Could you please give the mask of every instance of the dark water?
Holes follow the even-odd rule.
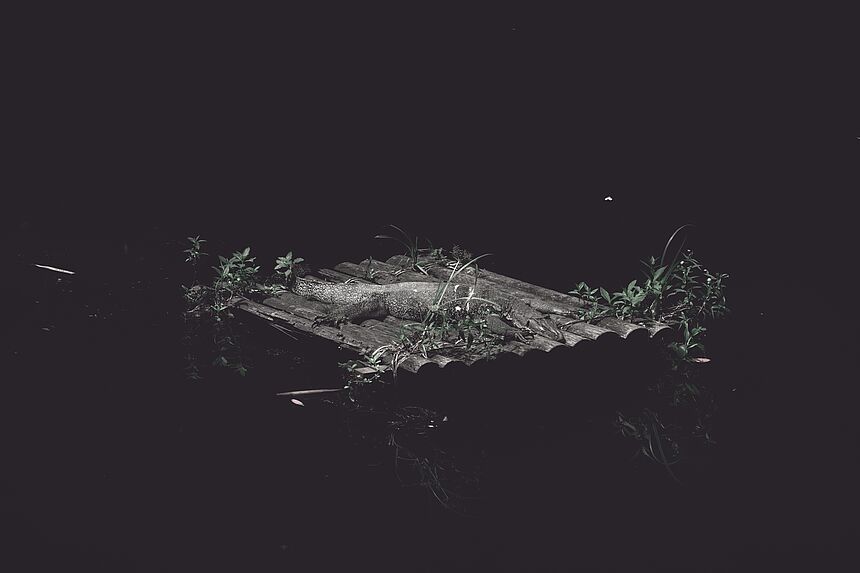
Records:
[[[180,284],[188,278],[177,224],[142,226],[96,239],[24,218],[9,236],[14,270],[4,287],[7,302],[4,425],[4,543],[7,557],[36,571],[73,566],[85,570],[325,570],[347,565],[396,570],[559,570],[640,568],[646,570],[748,570],[825,561],[831,568],[851,557],[857,529],[853,516],[857,453],[848,371],[841,368],[855,340],[842,333],[835,313],[818,309],[799,317],[795,292],[803,285],[736,270],[716,240],[705,240],[701,259],[726,257],[720,269],[733,275],[728,299],[734,314],[714,326],[709,343],[713,361],[704,380],[716,395],[715,445],[689,452],[674,469],[685,485],[679,485],[658,465],[633,455],[638,444],[618,436],[610,421],[617,408],[635,412],[655,374],[638,362],[611,375],[575,360],[497,368],[481,409],[441,406],[451,423],[427,420],[415,409],[393,413],[331,400],[307,398],[303,408],[272,396],[279,390],[339,386],[338,354],[255,330],[246,340],[285,352],[272,357],[259,350],[247,378],[208,369],[204,381],[187,380]],[[576,243],[560,247],[558,234],[542,256],[560,259],[553,268],[514,256],[496,267],[518,276],[539,275],[542,283],[562,288],[581,278],[635,274],[632,261],[623,270],[586,254],[587,274],[576,272]],[[662,243],[635,226],[592,250],[628,260],[660,250]],[[356,252],[345,230],[312,253],[326,265],[336,261],[341,251]],[[611,206],[591,196],[598,219],[634,220],[637,213],[618,198]],[[254,241],[265,254],[278,241],[299,245],[308,240],[294,227]],[[223,253],[247,244],[233,235],[251,227],[206,235]],[[546,238],[528,235],[517,244],[522,249],[545,248]],[[377,240],[368,252],[381,258],[397,249]],[[74,277],[33,267],[33,262],[75,270]],[[488,375],[453,373],[462,384]]]
[[[408,51],[354,31],[328,42],[314,36],[291,47],[249,31],[229,42],[223,34],[170,45],[142,40],[118,49],[122,31],[103,42],[46,42],[28,47],[28,81],[16,85],[22,126],[10,162],[21,170],[4,213],[2,469],[0,558],[8,571],[224,571],[327,570],[458,571],[622,570],[667,571],[856,570],[857,525],[856,314],[851,198],[856,191],[856,130],[838,113],[842,76],[827,77],[828,58],[813,65],[796,42],[780,51],[790,66],[767,50],[683,50],[597,35],[574,46],[549,46],[541,33],[510,36],[507,23],[495,33],[458,44],[428,41]],[[314,398],[297,407],[274,392],[341,384],[337,352],[254,329],[246,339],[255,364],[245,379],[218,370],[197,382],[187,380],[180,285],[190,280],[181,252],[186,235],[202,235],[211,253],[226,254],[249,245],[265,268],[289,249],[320,266],[398,253],[395,244],[372,239],[391,222],[444,246],[460,243],[475,253],[491,252],[494,270],[564,291],[580,280],[617,289],[637,276],[640,259],[659,254],[669,234],[682,223],[696,223],[688,245],[710,269],[731,274],[727,301],[733,312],[708,333],[709,364],[702,378],[716,398],[714,445],[694,449],[674,468],[681,486],[661,466],[633,455],[638,444],[619,436],[611,423],[615,410],[642,407],[655,371],[609,352],[602,363],[513,363],[473,374],[485,384],[467,409],[453,387],[445,400],[395,411]],[[33,262],[73,270],[71,276],[33,267]],[[429,407],[450,420],[427,419]]]

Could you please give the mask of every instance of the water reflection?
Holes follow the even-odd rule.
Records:
[[[292,339],[264,325],[234,321],[226,332],[201,321],[180,320],[182,300],[175,283],[152,273],[147,298],[134,285],[139,276],[129,270],[127,283],[108,293],[84,272],[55,283],[55,273],[36,268],[25,293],[34,303],[15,310],[25,336],[9,347],[27,356],[16,359],[30,382],[17,388],[8,404],[30,404],[6,422],[30,431],[18,454],[27,461],[40,451],[43,462],[14,464],[21,500],[41,500],[54,521],[89,511],[89,531],[79,527],[74,542],[91,543],[111,527],[105,515],[140,533],[129,540],[116,537],[102,543],[120,550],[192,554],[206,550],[214,563],[226,552],[241,563],[268,543],[288,565],[298,563],[300,553],[311,565],[334,542],[364,556],[388,549],[390,538],[402,544],[398,557],[431,550],[471,554],[516,554],[514,543],[548,553],[546,563],[564,556],[562,538],[575,536],[580,552],[593,540],[612,539],[621,509],[635,497],[624,488],[680,490],[663,466],[641,452],[645,446],[685,484],[695,483],[697,463],[710,457],[711,446],[695,450],[702,437],[719,441],[705,410],[706,394],[693,394],[675,372],[661,380],[660,370],[630,366],[617,373],[603,363],[571,367],[566,359],[541,367],[537,356],[460,371],[444,369],[420,388],[386,386],[349,397],[346,393],[302,396],[303,409],[275,395],[282,391],[336,387],[344,382],[338,364],[346,356],[306,338]],[[639,433],[625,435],[617,425],[619,412]],[[646,429],[635,420],[647,409],[658,417]],[[246,370],[225,367],[219,357],[239,360]],[[116,499],[129,500],[122,512],[110,513]],[[692,377],[706,385],[708,364]],[[559,529],[549,523],[559,517],[567,521]],[[439,570],[450,570],[450,562],[440,558]],[[58,325],[51,335],[36,327]],[[48,364],[42,356],[65,357]],[[44,461],[69,459],[68,466]],[[70,379],[67,372],[92,374]]]
[[[470,448],[470,442],[462,432],[452,430],[447,416],[433,410],[419,406],[380,407],[366,406],[356,406],[349,413],[351,433],[357,447],[365,449],[374,445],[387,445],[393,458],[392,467],[398,482],[405,487],[424,488],[433,499],[445,509],[462,516],[479,516],[482,501],[481,482],[482,461],[486,458],[486,450]],[[381,417],[384,421],[373,428],[360,420],[374,416]],[[361,426],[365,431],[356,431],[356,426]]]
[[[628,464],[628,470],[643,467],[678,485],[690,485],[710,464],[716,442],[714,426],[718,400],[712,390],[708,363],[676,364],[666,352],[651,358],[657,367],[640,368],[634,363],[618,371],[598,365],[603,379],[588,373],[589,364],[582,364],[577,377],[590,380],[590,385],[564,390],[561,371],[518,362],[522,373],[533,369],[536,377],[555,378],[556,396],[550,400],[522,400],[501,385],[488,389],[471,380],[472,394],[451,387],[470,379],[470,375],[444,372],[423,386],[439,386],[444,397],[441,402],[437,392],[405,391],[397,384],[379,382],[338,392],[301,392],[303,383],[318,388],[344,387],[343,373],[335,370],[336,360],[310,341],[283,337],[278,332],[237,321],[229,326],[229,353],[224,351],[223,341],[226,324],[188,320],[185,338],[189,363],[185,371],[192,383],[205,385],[207,379],[247,378],[250,384],[266,386],[286,395],[285,400],[298,397],[303,405],[324,404],[341,413],[348,437],[359,455],[366,455],[369,463],[386,463],[401,486],[425,489],[429,497],[442,508],[462,516],[479,516],[487,500],[483,486],[486,467],[494,463],[490,455],[505,457],[512,451],[532,448],[536,441],[552,438],[563,451],[566,439],[573,454],[578,440],[591,440]],[[603,387],[614,388],[616,392],[593,399],[588,392],[601,392]],[[381,462],[380,450],[387,450],[390,460]],[[662,349],[654,346],[648,350],[658,355]],[[285,374],[289,374],[289,388],[284,388]],[[608,353],[624,349],[623,345],[609,349]]]

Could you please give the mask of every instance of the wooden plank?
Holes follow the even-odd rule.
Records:
[[[292,293],[284,293],[274,297],[270,297],[262,301],[264,305],[290,313],[312,321],[327,315],[330,312],[331,306],[317,301],[313,301]]]
[[[565,346],[565,343],[552,340],[541,335],[536,335],[529,341],[529,345],[545,352],[548,352],[560,346]]]
[[[589,338],[570,332],[562,330],[562,333],[565,340],[565,344],[572,347],[584,341],[592,341]]]
[[[397,282],[439,282],[435,277],[429,276],[419,272],[413,271],[405,271],[398,274],[396,277]]]
[[[369,265],[373,276],[373,281],[382,284],[390,284],[394,282],[439,282],[437,278],[417,271],[406,269],[402,267],[375,260],[365,259],[359,263],[343,262],[334,267],[339,271],[354,277],[364,277],[368,276],[368,267]]]
[[[360,267],[365,274],[367,270],[370,266],[371,271],[375,270],[379,272],[392,273],[392,274],[405,269],[409,271],[408,263],[405,265],[398,265],[383,261],[377,260],[364,259],[356,266]]]
[[[309,299],[292,292],[286,292],[273,297],[270,297],[264,300],[263,304],[284,310],[289,311],[293,308],[297,307],[315,310],[321,314],[326,314],[332,306],[325,303]]]
[[[592,340],[598,340],[601,336],[612,335],[616,336],[619,334],[607,328],[582,321],[576,321],[571,323],[571,318],[555,315],[549,317],[560,325],[567,325],[561,330],[564,332],[569,332],[578,336]]]
[[[369,261],[365,260],[362,265],[350,262],[343,262],[334,266],[334,270],[360,279],[371,280],[376,276],[380,276],[384,275],[393,276],[393,272],[389,271],[390,265],[385,265],[387,269],[379,269],[375,260],[370,266],[370,273],[368,270]]]
[[[358,345],[363,349],[371,352],[382,346],[388,345],[395,341],[392,337],[385,333],[368,328],[364,328],[356,324],[350,323],[345,323],[340,326],[340,331],[346,340]]]
[[[615,332],[622,338],[626,339],[631,333],[639,331],[648,332],[645,327],[613,317],[607,317],[602,319],[597,320],[596,324],[601,327],[606,328]]]
[[[454,362],[463,362],[462,359],[445,356],[441,354],[434,354],[427,357],[441,368],[445,367],[448,364]]]
[[[667,336],[672,333],[675,329],[671,326],[663,323],[653,322],[646,325],[647,330],[652,338],[656,336]]]
[[[384,321],[373,319],[368,319],[361,323],[363,327],[372,329],[384,332],[388,335],[396,339],[399,339],[400,335],[404,330],[404,325],[408,323],[399,319],[395,319],[392,321],[387,320],[394,317],[387,316]]]
[[[515,340],[511,340],[503,344],[500,349],[500,354],[505,353],[511,353],[521,357],[525,356],[528,352],[537,350],[535,348],[526,343]]]
[[[343,338],[339,330],[330,326],[320,325],[314,326],[313,320],[308,319],[291,313],[286,311],[276,309],[269,306],[238,297],[230,301],[230,304],[236,308],[268,321],[275,321],[283,323],[302,331],[310,333],[339,343],[343,342]]]
[[[364,279],[360,279],[354,276],[331,269],[322,268],[317,271],[319,275],[334,282],[341,283],[351,280],[367,284],[372,282]]]
[[[404,359],[398,366],[398,370],[402,369],[414,373],[418,373],[422,367],[428,364],[434,364],[434,362],[419,355],[413,355]]]

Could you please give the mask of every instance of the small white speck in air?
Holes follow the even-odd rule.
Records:
[[[608,201],[609,202],[613,201],[613,197],[609,196],[606,196],[604,199],[604,201]]]
[[[300,406],[304,406],[303,402],[302,402],[299,400],[294,398],[290,401],[295,405]]]

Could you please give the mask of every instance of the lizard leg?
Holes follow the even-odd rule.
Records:
[[[525,342],[527,338],[523,330],[519,328],[508,325],[499,315],[491,314],[486,317],[487,325],[490,331],[502,337],[506,340],[515,339],[521,342]]]
[[[564,341],[564,337],[561,331],[552,319],[544,317],[544,315],[524,303],[522,304],[513,304],[510,311],[511,318],[517,326],[528,329],[535,333],[556,341]]]
[[[527,328],[541,335],[556,341],[564,341],[564,337],[561,331],[551,318],[537,318],[529,319],[527,323]]]

